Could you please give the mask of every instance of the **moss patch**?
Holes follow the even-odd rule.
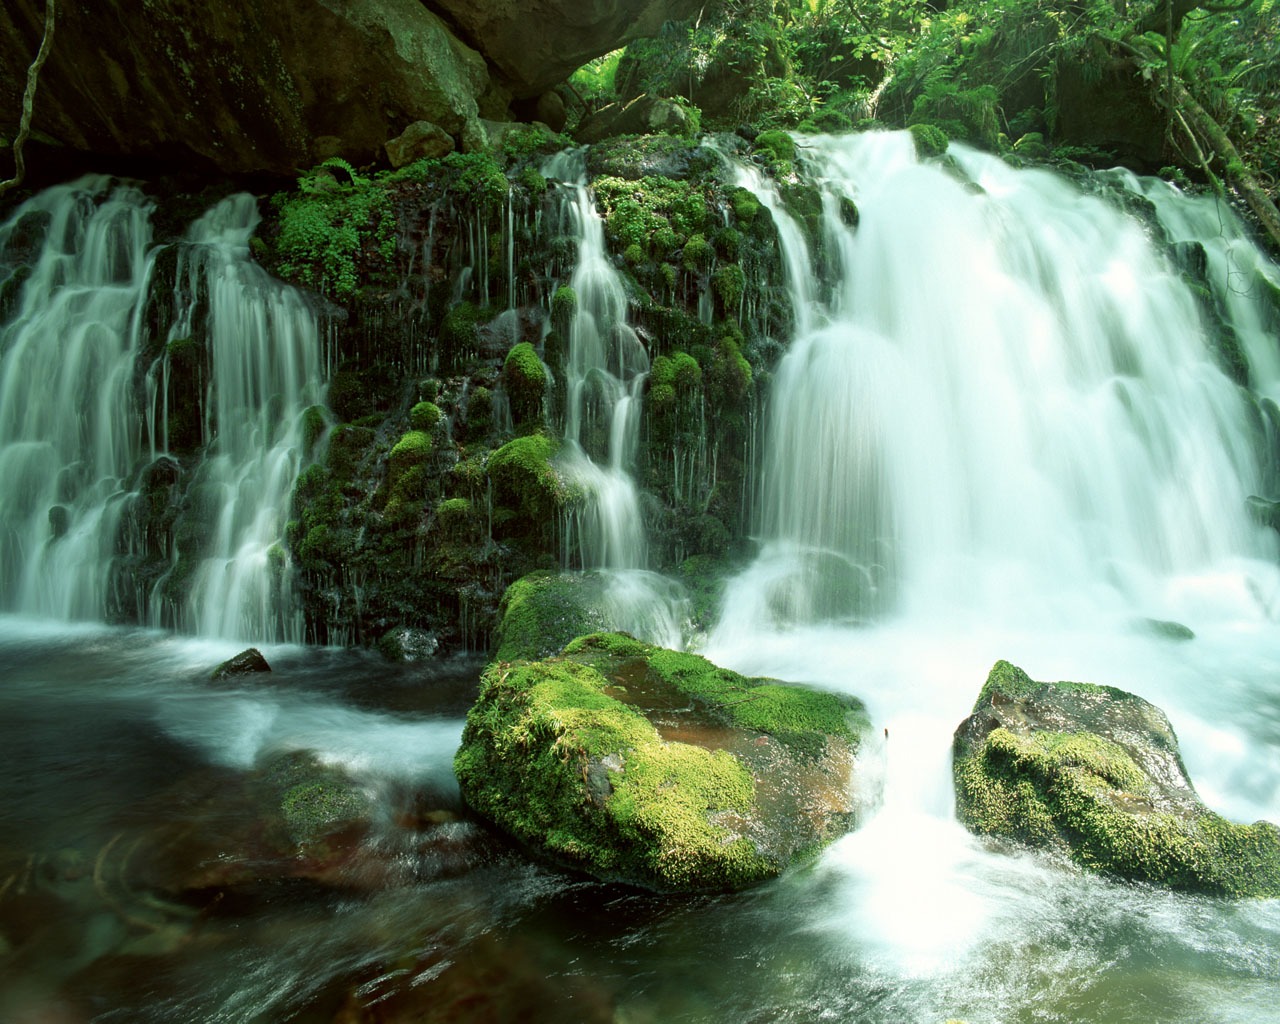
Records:
[[[1233,898],[1280,896],[1280,829],[1265,821],[1250,825],[1234,824],[1204,808],[1190,787],[1166,719],[1154,706],[1119,689],[1083,683],[1038,684],[1015,666],[998,661],[982,691],[973,715],[956,731],[955,772],[958,817],[973,831],[1037,847],[1059,849],[1087,869],[1173,888]]]
[[[538,662],[493,663],[484,675],[479,699],[470,714],[454,767],[467,804],[523,842],[555,860],[604,878],[622,880],[662,890],[689,891],[737,889],[775,875],[796,857],[812,853],[850,826],[847,776],[865,719],[857,700],[767,681],[745,679],[696,656],[662,650],[617,633],[578,638],[559,657]]]

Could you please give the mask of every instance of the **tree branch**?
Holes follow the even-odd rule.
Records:
[[[51,50],[55,25],[55,0],[46,0],[46,13],[43,35],[38,52],[28,70],[26,87],[23,98],[19,130],[13,144],[14,176],[9,180],[0,182],[0,195],[20,184],[25,176],[25,165],[23,149],[30,132],[34,101],[40,71],[48,57]]]

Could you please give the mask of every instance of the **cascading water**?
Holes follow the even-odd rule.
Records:
[[[0,231],[0,251],[26,250],[27,262],[10,266],[6,288],[14,297],[13,314],[0,332],[0,573],[5,604],[12,610],[64,619],[100,617],[104,613],[106,587],[120,522],[129,497],[126,485],[143,450],[133,386],[141,332],[139,317],[151,270],[150,204],[134,188],[111,189],[109,179],[94,178],[48,190],[27,202]]]
[[[306,450],[307,409],[321,400],[320,344],[314,316],[299,292],[274,280],[248,258],[248,243],[259,220],[255,199],[243,193],[223,201],[190,227],[180,258],[177,296],[179,315],[169,335],[173,339],[191,336],[199,311],[207,317],[204,328],[212,372],[204,424],[205,456],[196,473],[193,492],[207,517],[207,532],[198,537],[188,533],[189,553],[179,544],[177,570],[194,572],[189,595],[177,613],[178,625],[204,635],[271,638],[302,642],[301,612],[293,607],[281,543],[292,490]],[[163,602],[153,602],[153,616],[164,619]]]
[[[63,619],[104,618],[122,611],[211,636],[301,640],[300,618],[289,612],[287,558],[273,557],[304,448],[302,411],[320,397],[319,343],[314,319],[297,292],[273,281],[248,258],[248,241],[257,222],[256,202],[248,195],[229,197],[194,224],[177,248],[177,279],[167,340],[155,337],[148,310],[168,303],[151,278],[158,250],[151,244],[151,203],[136,189],[99,176],[49,190],[24,203],[0,232],[0,252],[6,253],[6,303],[13,309],[0,333],[0,574],[8,609]],[[162,539],[132,537],[126,527],[135,504],[150,499],[138,489],[156,466],[177,481],[179,461],[169,457],[169,360],[184,347],[203,351],[193,384],[203,416],[194,444],[203,444],[205,458],[196,465],[178,518],[172,568],[151,591],[123,600],[117,591],[137,588],[120,561],[142,554],[134,547],[167,547]]]
[[[1260,299],[1280,276],[1247,242],[1229,210],[1121,175],[1114,183],[1152,198],[1158,227],[1046,171],[1014,169],[997,159],[954,145],[949,165],[918,161],[909,133],[801,139],[807,172],[827,194],[822,236],[793,251],[802,236],[770,191],[748,168],[741,175],[778,219],[797,312],[798,335],[778,368],[768,406],[757,561],[729,585],[720,622],[703,653],[740,671],[808,680],[862,695],[887,734],[867,756],[881,759],[882,807],[823,860],[844,895],[822,926],[844,932],[860,921],[852,941],[901,970],[931,969],[1009,924],[997,907],[1021,898],[1009,888],[1049,884],[1038,869],[990,857],[952,821],[949,741],[994,660],[1009,657],[1040,679],[1088,679],[1124,686],[1167,708],[1181,734],[1191,774],[1218,809],[1246,820],[1280,817],[1280,748],[1267,717],[1212,695],[1211,679],[1260,680],[1279,653],[1269,615],[1279,589],[1276,538],[1248,517],[1245,499],[1265,488],[1255,399],[1223,373],[1211,323],[1164,240],[1205,245],[1209,279],[1251,365],[1251,383],[1265,396],[1276,386],[1275,348]],[[1191,625],[1197,639],[1180,649],[1151,635],[1152,619]],[[808,246],[820,246],[830,284],[815,284]],[[841,197],[858,205],[856,229],[840,216]]]
[[[543,167],[546,176],[562,183],[567,195],[565,207],[578,240],[578,258],[570,283],[576,297],[576,312],[570,325],[565,373],[566,406],[563,448],[558,461],[562,473],[583,492],[583,500],[570,519],[567,544],[572,559],[587,570],[604,570],[609,576],[609,619],[641,636],[673,646],[680,646],[680,602],[674,585],[647,570],[647,544],[639,491],[632,471],[639,441],[643,386],[650,368],[645,346],[627,321],[627,297],[623,281],[609,259],[603,225],[586,182],[585,151],[573,150],[555,156]]]

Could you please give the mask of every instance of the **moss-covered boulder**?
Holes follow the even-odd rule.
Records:
[[[958,817],[971,831],[1062,852],[1084,868],[1182,890],[1229,897],[1280,897],[1280,829],[1269,823],[1235,824],[1206,809],[1188,779],[1169,720],[1160,709],[1132,694],[1111,687],[1072,682],[1042,683],[1031,680],[1022,670],[1002,660],[994,666],[971,715],[955,732],[954,763]]]
[[[465,800],[472,809],[545,858],[595,876],[664,891],[737,890],[769,878],[847,831],[854,822],[849,777],[867,717],[856,699],[738,675],[697,656],[650,646],[623,634],[607,633],[578,638],[558,657],[536,662],[493,663],[483,677],[480,696],[470,712],[454,768]]]
[[[525,576],[511,584],[503,595],[494,658],[499,661],[535,660],[555,654],[576,637],[608,628],[603,611],[606,582],[600,573],[565,573],[550,571],[538,571]]]

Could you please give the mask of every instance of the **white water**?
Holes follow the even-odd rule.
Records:
[[[606,572],[611,578],[609,600],[611,621],[619,628],[672,647],[681,645],[680,600],[673,600],[673,584],[647,571],[648,547],[634,465],[639,442],[643,390],[650,366],[648,351],[627,320],[627,297],[623,279],[611,263],[603,225],[587,185],[584,151],[570,151],[553,157],[543,169],[547,177],[560,181],[570,194],[566,206],[578,244],[577,262],[569,284],[576,294],[577,310],[570,328],[565,372],[566,416],[563,447],[557,461],[562,474],[582,491],[583,499],[570,518],[566,543],[571,563]]]
[[[1238,820],[1280,819],[1280,724],[1273,708],[1280,639],[1272,614],[1280,588],[1275,537],[1250,521],[1244,505],[1263,480],[1248,398],[1216,366],[1193,294],[1139,221],[1047,172],[1014,170],[995,158],[954,146],[951,154],[980,188],[968,187],[938,164],[920,164],[905,132],[803,140],[807,169],[829,193],[855,199],[861,214],[856,232],[844,226],[829,201],[825,245],[838,264],[838,284],[824,290],[811,281],[807,254],[786,252],[801,329],[778,369],[767,415],[759,558],[730,587],[706,656],[737,669],[847,690],[865,699],[886,740],[871,747],[864,771],[881,798],[869,822],[828,851],[821,869],[836,893],[816,925],[895,977],[944,975],[998,942],[1017,960],[1044,942],[1047,923],[1081,911],[1105,918],[1117,887],[1035,857],[1012,858],[988,852],[953,821],[949,744],[995,659],[1007,657],[1038,679],[1080,679],[1122,686],[1164,707],[1175,725],[1192,778],[1209,804]],[[1206,235],[1210,203],[1131,179],[1131,187],[1161,192],[1157,205],[1173,239],[1200,238],[1220,266],[1230,259],[1234,292],[1227,303],[1261,393],[1272,394],[1277,339],[1262,334],[1248,274],[1277,274],[1249,245],[1227,209],[1211,210],[1222,231]],[[1196,639],[1178,645],[1142,627],[1147,619],[1178,620],[1195,630]],[[1190,905],[1173,898],[1160,905],[1173,926],[1196,930]],[[785,227],[787,216],[760,184],[756,187]],[[800,235],[784,228],[779,234],[788,248]]]
[[[150,460],[168,451],[163,366],[147,366],[147,302],[156,251],[151,239],[151,203],[136,189],[99,176],[51,189],[24,203],[0,232],[0,249],[36,218],[48,218],[48,231],[9,322],[0,327],[0,568],[5,608],[61,619],[101,619],[110,612],[113,562],[129,550],[121,523],[135,499],[136,478]],[[321,397],[319,346],[314,319],[297,292],[274,281],[249,260],[248,241],[259,219],[251,196],[227,198],[192,226],[178,250],[178,284],[173,297],[173,326],[166,341],[202,334],[212,369],[203,397],[205,458],[181,484],[188,494],[187,514],[205,517],[188,536],[201,550],[176,552],[191,580],[183,606],[171,608],[158,592],[149,597],[151,620],[211,636],[300,640],[301,625],[288,600],[287,560],[267,555],[282,535],[291,489],[301,464],[301,410]]]
[[[213,368],[204,421],[205,456],[195,477],[202,497],[215,511],[203,544],[190,595],[178,615],[181,626],[203,635],[302,641],[302,614],[292,604],[281,543],[294,483],[303,464],[303,410],[322,399],[319,338],[315,318],[299,292],[273,279],[248,258],[248,244],[259,219],[254,197],[243,194],[226,199],[190,227],[179,266],[178,319],[170,333],[172,339],[191,335],[193,318],[207,289],[206,340]],[[273,569],[270,550],[279,544],[278,569]],[[163,611],[156,603],[152,611],[159,622]]]

